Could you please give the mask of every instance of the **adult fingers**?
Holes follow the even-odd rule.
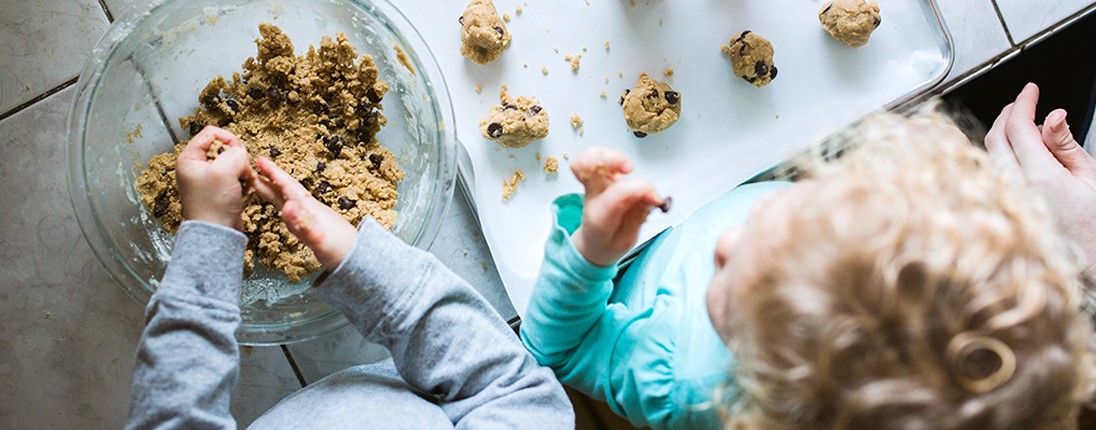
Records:
[[[985,146],[988,154],[993,163],[999,168],[1006,171],[1012,171],[1019,168],[1019,163],[1005,132],[1005,127],[1014,104],[1010,103],[1001,112],[994,122],[985,138]]]
[[[1066,122],[1067,111],[1058,109],[1049,114],[1044,123],[1042,131],[1042,137],[1043,141],[1052,154],[1066,169],[1075,174],[1082,172],[1096,174],[1096,167],[1093,159],[1074,138]]]
[[[1061,168],[1061,166],[1044,144],[1040,133],[1035,124],[1035,113],[1039,95],[1039,88],[1034,84],[1028,83],[1017,98],[1009,115],[1005,128],[1005,134],[1015,153],[1020,165],[1026,173],[1044,174]]]

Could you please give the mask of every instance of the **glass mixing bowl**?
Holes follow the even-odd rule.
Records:
[[[456,132],[451,102],[438,65],[416,28],[387,0],[295,0],[291,1],[157,0],[138,3],[114,23],[94,49],[81,74],[68,123],[69,149],[69,185],[77,218],[95,254],[124,291],[143,305],[155,290],[169,260],[173,238],[146,212],[135,186],[139,171],[152,156],[171,150],[174,144],[190,135],[179,127],[177,118],[193,113],[199,92],[218,74],[230,77],[250,55],[255,57],[259,23],[268,21],[280,27],[292,40],[299,56],[323,37],[343,32],[360,53],[373,55],[381,77],[391,88],[382,103],[388,122],[376,138],[396,155],[407,176],[398,185],[398,218],[391,232],[415,247],[427,249],[437,234],[454,189]],[[258,267],[245,278],[241,300],[242,324],[236,335],[242,344],[255,345],[290,343],[309,339],[342,327],[347,320],[307,292],[313,276],[291,284],[283,274]]]

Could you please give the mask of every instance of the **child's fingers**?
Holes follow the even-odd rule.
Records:
[[[202,161],[207,161],[206,154],[212,144],[215,140],[224,143],[230,147],[244,147],[238,138],[232,133],[214,126],[207,126],[192,138],[180,153],[179,158],[184,159]]]
[[[580,182],[584,185],[587,198],[595,197],[616,181],[619,175],[630,173],[633,167],[627,157],[621,152],[606,148],[590,148],[581,153],[570,163],[572,171]]]
[[[1005,134],[1021,166],[1025,172],[1050,172],[1061,169],[1061,166],[1044,144],[1041,135],[1034,122],[1036,108],[1039,97],[1039,90],[1037,86],[1029,83],[1018,96],[1009,115],[1005,128]]]
[[[295,200],[302,200],[311,197],[310,193],[294,178],[266,157],[259,157],[256,162],[260,172],[269,179],[270,184],[284,201]]]
[[[587,214],[590,221],[600,226],[599,230],[615,232],[621,230],[625,221],[636,224],[636,230],[645,221],[646,215],[654,207],[661,203],[654,188],[649,182],[641,180],[624,180],[616,183],[609,187],[596,199],[591,201],[584,210]],[[625,218],[634,211],[643,212],[643,217]],[[618,235],[614,233],[614,237]]]
[[[253,171],[250,164],[250,154],[241,146],[235,146],[228,149],[219,156],[211,163],[213,168],[248,182],[253,175]]]
[[[997,167],[1008,172],[1019,168],[1019,163],[1005,133],[1005,127],[1012,110],[1014,104],[1009,104],[1004,108],[994,122],[985,138],[985,147],[990,158]]]

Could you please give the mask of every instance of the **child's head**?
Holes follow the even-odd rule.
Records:
[[[743,395],[731,411],[731,424],[754,428],[930,428],[934,429],[1045,428],[1074,423],[1076,410],[1090,386],[1092,361],[1086,346],[1091,330],[1079,315],[1079,266],[1044,205],[1021,186],[1010,183],[958,129],[940,114],[922,113],[910,118],[881,114],[865,120],[850,137],[854,147],[837,160],[814,163],[801,183],[756,205],[744,229],[721,237],[717,252],[717,269],[709,293],[709,305],[717,331],[728,341],[740,363],[734,375]]]

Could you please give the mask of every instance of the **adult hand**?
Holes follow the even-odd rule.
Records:
[[[233,134],[217,127],[207,126],[190,140],[178,156],[176,175],[184,219],[208,222],[242,230],[243,190],[240,180],[248,181],[255,175],[250,165],[250,156],[240,140]],[[207,154],[213,145],[219,141],[224,145],[224,151],[211,160]]]
[[[1090,260],[1096,260],[1096,162],[1073,137],[1066,122],[1066,111],[1059,109],[1052,111],[1041,126],[1035,125],[1035,114],[1040,89],[1034,84],[1028,83],[1013,104],[1005,107],[987,134],[985,143],[988,153],[996,165],[1043,191],[1051,207],[1056,212],[1062,232],[1080,245]],[[1085,273],[1096,274],[1096,265],[1090,264]]]
[[[584,207],[582,224],[573,237],[573,242],[578,251],[592,264],[606,266],[613,264],[635,245],[640,228],[653,208],[662,203],[652,185],[645,181],[633,179],[624,179],[623,176],[631,172],[633,167],[625,155],[617,151],[604,148],[591,148],[580,153],[571,163],[571,168],[576,177],[585,187]]]
[[[350,223],[333,209],[315,199],[300,183],[270,160],[260,156],[256,161],[256,165],[264,177],[255,176],[250,184],[262,198],[274,204],[281,212],[282,219],[289,231],[311,249],[321,264],[328,270],[335,270],[351,251],[358,232]]]

